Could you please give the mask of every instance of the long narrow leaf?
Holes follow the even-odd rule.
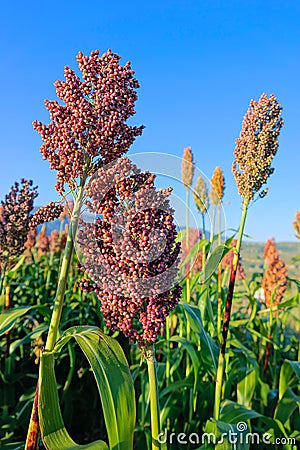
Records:
[[[79,445],[74,442],[69,435],[64,425],[59,404],[59,401],[57,387],[54,370],[54,353],[43,353],[40,362],[40,366],[39,407],[39,418],[43,441],[48,450],[75,450],[79,449],[102,450],[108,450],[108,447],[106,443],[102,441],[98,441],[85,445]]]
[[[82,327],[73,327],[66,331],[55,347],[54,352],[59,351],[64,344],[71,338],[75,338],[88,360],[92,369],[98,388],[102,403],[105,421],[111,450],[132,450],[133,435],[135,423],[135,402],[133,382],[127,362],[122,349],[116,340],[104,334],[96,327],[80,326]]]

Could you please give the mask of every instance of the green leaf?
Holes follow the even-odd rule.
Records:
[[[243,436],[243,432],[239,428],[239,423],[238,425],[226,423],[220,420],[216,421],[212,419],[207,422],[205,432],[209,438],[212,444],[214,440],[216,444],[213,448],[216,450],[236,450],[237,448],[240,450],[248,450],[250,447],[250,443],[246,443],[246,434],[249,433],[249,430],[245,429],[245,435]],[[246,427],[247,425],[244,421],[240,423],[243,423]]]
[[[24,450],[25,446],[25,444],[21,442],[18,443],[16,442],[8,444],[1,444],[1,449],[4,450]]]
[[[8,310],[7,310],[0,314],[0,336],[11,330],[18,319],[20,319],[23,315],[27,313],[31,310],[38,310],[43,316],[48,317],[50,313],[49,308],[44,305],[35,305],[31,306],[21,306]]]
[[[192,329],[198,335],[200,339],[201,351],[201,356],[203,363],[208,371],[215,376],[217,369],[217,363],[219,351],[218,347],[212,338],[208,334],[205,329],[202,322],[201,315],[199,308],[195,306],[185,303],[181,302],[179,305],[183,308],[186,314],[188,322],[189,322]]]
[[[203,239],[196,243],[189,252],[189,253],[185,259],[181,264],[180,266],[183,267],[193,258],[195,258],[200,251],[203,247],[206,247],[206,250],[208,250],[210,244],[209,241]]]
[[[281,302],[277,305],[275,305],[272,309],[273,312],[286,308],[291,308],[299,305],[300,301],[300,295],[298,292],[298,294],[291,298],[291,299]],[[261,310],[257,313],[260,315],[269,314],[271,309],[270,308],[266,308]]]
[[[214,273],[215,271],[222,259],[232,248],[226,247],[228,246],[221,244],[223,245],[218,245],[212,252],[209,257],[206,263],[204,271],[204,281],[205,281],[209,280]]]
[[[257,418],[263,416],[261,414],[253,410],[248,409],[237,403],[227,400],[222,404],[220,414],[220,418],[222,422],[231,423],[237,423],[241,421],[245,422],[252,419]]]
[[[32,309],[32,306],[28,307],[19,307],[5,311],[1,314],[0,315],[0,336],[5,333],[12,329],[15,323],[21,316],[25,314],[31,309]]]
[[[36,326],[33,331],[29,333],[21,339],[17,339],[12,342],[10,346],[10,355],[18,348],[23,345],[33,340],[42,335],[42,333],[46,331],[48,327],[48,325],[43,324]]]
[[[48,450],[70,450],[83,449],[108,450],[107,443],[99,441],[86,445],[77,445],[70,437],[64,425],[60,409],[54,370],[54,355],[60,352],[66,343],[73,338],[77,341],[89,362],[95,378],[101,399],[109,442],[109,449],[114,450],[132,450],[133,442],[133,434],[135,423],[135,403],[133,382],[127,362],[123,352],[117,341],[101,332],[97,327],[81,326],[71,328],[65,332],[55,346],[53,353],[43,353],[41,358],[40,373],[40,394],[39,405],[40,423],[43,440]]]
[[[196,387],[198,382],[199,373],[200,361],[195,348],[193,344],[186,339],[187,338],[176,336],[172,336],[170,340],[170,341],[179,343],[185,348],[189,355],[190,355],[194,371],[194,392],[196,391]]]
[[[81,449],[108,450],[108,447],[106,443],[102,441],[97,441],[91,444],[85,445],[77,445],[70,437],[64,425],[60,409],[57,386],[55,377],[54,366],[54,353],[43,353],[40,360],[40,370],[39,403],[38,407],[39,411],[39,419],[43,442],[48,450],[70,450]]]
[[[237,384],[237,402],[242,405],[246,407],[249,407],[252,400],[257,383],[258,379],[258,373],[256,369],[250,368],[244,367],[246,368],[242,368],[245,370],[245,375]]]
[[[278,420],[282,423],[285,424],[286,422],[293,413],[296,408],[300,406],[300,396],[298,396],[293,392],[291,388],[288,387],[279,402],[277,406],[274,418]]]
[[[279,382],[279,400],[282,398],[288,386],[293,375],[294,374],[295,374],[297,378],[299,383],[300,383],[300,362],[293,361],[289,360],[284,360],[284,361],[281,367]]]

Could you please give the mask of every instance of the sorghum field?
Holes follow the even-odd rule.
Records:
[[[283,123],[281,106],[274,94],[262,94],[258,100],[252,100],[241,124],[241,132],[233,145],[232,172],[241,201],[241,218],[235,233],[222,229],[220,218],[225,187],[224,175],[218,163],[209,183],[202,177],[195,177],[195,158],[190,147],[184,149],[180,177],[185,188],[186,226],[178,230],[170,200],[172,185],[157,189],[154,174],[139,169],[126,154],[134,140],[143,133],[143,126],[130,125],[139,86],[129,63],[121,65],[119,56],[109,51],[102,55],[96,50],[88,56],[79,53],[77,59],[81,78],[69,67],[65,68],[65,80],[54,83],[58,99],[44,102],[51,118],[49,124],[32,122],[41,139],[41,154],[57,177],[56,189],[62,199],[36,209],[38,191],[31,180],[22,180],[15,183],[2,201],[0,209],[1,391],[0,399],[1,417],[0,447],[4,449],[44,449],[53,450],[92,449],[132,450],[157,449],[297,449],[300,445],[300,312],[299,244],[287,265],[272,236],[253,256],[254,245],[243,241],[246,217],[254,211],[248,207],[257,200],[263,203],[278,147],[278,139]],[[197,230],[189,225],[189,208],[193,202],[196,206],[202,226]],[[300,239],[300,211],[295,211],[294,231]]]

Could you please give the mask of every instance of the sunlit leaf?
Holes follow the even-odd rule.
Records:
[[[40,402],[41,426],[43,439],[47,444],[54,445],[53,449],[50,445],[49,450],[69,450],[77,448],[68,434],[62,422],[58,399],[53,363],[54,354],[59,353],[67,342],[73,338],[77,341],[89,362],[97,384],[102,403],[104,417],[111,450],[132,450],[133,434],[135,423],[135,403],[133,382],[127,362],[123,352],[117,341],[101,332],[97,327],[80,326],[71,328],[65,332],[57,343],[52,354],[46,353],[42,354],[41,375],[41,393]],[[108,449],[107,445],[101,441],[79,448]],[[49,416],[49,402],[56,411]],[[56,393],[52,393],[54,384]]]

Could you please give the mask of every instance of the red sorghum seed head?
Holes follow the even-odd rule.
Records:
[[[49,251],[50,244],[50,240],[46,232],[46,225],[43,225],[41,229],[41,230],[37,236],[37,241],[38,257],[40,257],[43,255],[47,254]]]
[[[266,242],[265,251],[265,258],[267,262],[267,268],[264,273],[262,285],[264,291],[265,303],[267,307],[270,307],[273,295],[273,306],[278,305],[281,301],[283,297],[287,287],[287,270],[284,261],[280,259],[279,253],[276,247],[274,239],[271,239]]]
[[[6,196],[4,201],[1,201],[0,228],[0,260],[4,259],[5,255],[13,257],[18,256],[22,253],[28,235],[29,227],[34,200],[37,195],[37,187],[32,187],[33,181],[22,179],[20,184],[16,182],[14,185]]]
[[[38,208],[38,209],[33,215],[30,221],[30,228],[36,228],[38,225],[55,220],[55,219],[59,218],[63,210],[63,206],[61,204],[57,204],[54,202],[50,202],[50,203],[42,207]]]
[[[107,325],[113,330],[120,330],[134,342],[144,345],[154,342],[160,333],[166,317],[178,302],[181,290],[175,281],[178,271],[180,244],[175,242],[177,234],[172,211],[169,204],[170,189],[156,190],[154,186],[154,175],[147,172],[143,173],[124,156],[110,167],[98,170],[86,187],[86,196],[90,199],[87,205],[89,211],[96,214],[95,223],[81,223],[78,239],[83,256],[83,269],[94,283],[94,287],[101,304],[101,310]]]
[[[85,173],[90,175],[95,169],[95,165],[100,166],[114,160],[126,152],[137,136],[141,134],[144,127],[129,126],[126,122],[135,113],[134,104],[137,98],[136,90],[139,86],[129,62],[122,66],[119,62],[121,57],[109,50],[101,56],[97,50],[92,52],[89,56],[85,56],[80,52],[77,57],[78,64],[82,77],[77,76],[73,70],[68,67],[64,69],[65,81],[55,81],[56,94],[62,103],[46,100],[45,104],[50,114],[51,121],[48,126],[38,121],[33,122],[33,126],[40,134],[44,143],[41,148],[42,157],[50,162],[50,168],[57,171],[57,180],[56,188],[59,193],[63,193],[66,182],[72,190],[76,183],[76,179]]]
[[[56,253],[60,251],[60,239],[58,230],[54,229],[53,231],[52,229],[49,239],[49,248],[50,252]]]

